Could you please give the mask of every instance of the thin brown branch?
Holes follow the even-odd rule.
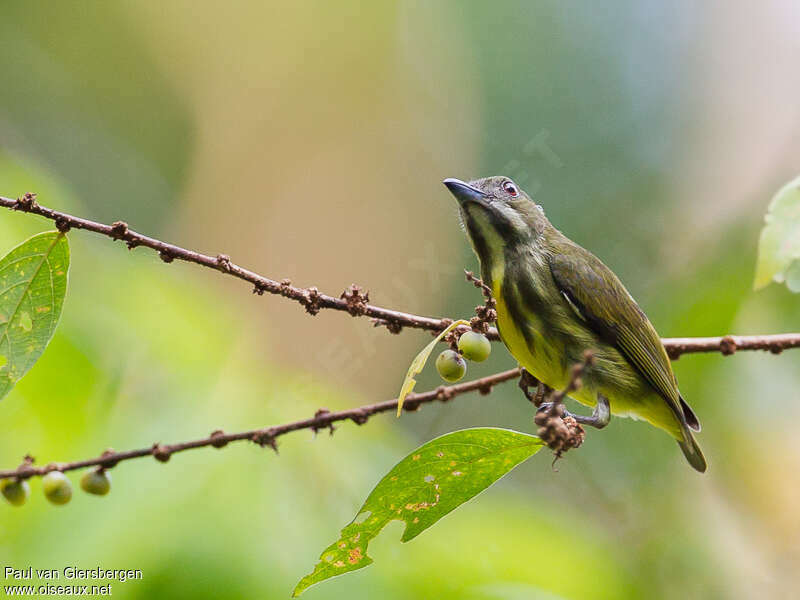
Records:
[[[34,194],[26,194],[17,200],[0,197],[0,206],[40,216],[53,221],[59,230],[80,229],[93,232],[112,239],[125,241],[129,249],[146,247],[156,251],[164,262],[169,263],[176,259],[200,265],[237,278],[252,284],[254,293],[261,295],[268,293],[282,296],[300,303],[310,314],[315,315],[322,309],[345,311],[354,316],[366,316],[375,319],[376,323],[387,327],[390,331],[399,332],[402,326],[440,332],[450,324],[453,320],[415,315],[373,305],[367,303],[367,295],[361,293],[356,286],[352,286],[338,298],[321,293],[316,287],[303,288],[292,285],[289,279],[277,281],[256,273],[236,264],[225,253],[213,256],[194,251],[141,234],[129,228],[125,222],[118,221],[110,225],[100,223],[51,209],[38,204]],[[499,339],[496,330],[489,333],[493,339]],[[353,294],[354,288],[358,293]]]
[[[594,354],[590,351],[585,351],[583,362],[574,364],[571,369],[570,378],[567,384],[563,389],[553,391],[550,397],[551,404],[550,413],[555,414],[558,408],[558,405],[563,404],[564,399],[571,393],[579,389],[582,385],[582,377],[587,368],[594,364]]]
[[[585,432],[583,428],[576,420],[574,416],[567,413],[563,403],[568,395],[582,386],[582,377],[584,373],[594,362],[593,352],[587,351],[582,362],[573,365],[569,381],[563,389],[546,392],[544,400],[550,405],[546,409],[544,404],[540,403],[534,421],[539,427],[537,434],[554,453],[555,461],[562,457],[564,453],[571,449],[580,447],[585,439]],[[538,386],[541,393],[543,386],[540,382]]]
[[[333,432],[333,423],[350,420],[360,425],[366,423],[373,415],[397,410],[397,399],[335,412],[319,409],[313,417],[280,425],[234,433],[225,433],[219,430],[213,432],[207,437],[185,442],[169,444],[155,443],[148,447],[121,452],[107,451],[97,457],[66,463],[51,463],[37,468],[28,457],[17,469],[0,471],[0,479],[13,478],[25,479],[36,476],[41,476],[51,471],[69,471],[92,467],[111,468],[124,461],[150,456],[162,462],[168,461],[173,454],[193,449],[211,446],[221,448],[232,442],[249,441],[277,449],[276,440],[281,436],[294,431],[305,430],[317,431],[328,428]],[[422,405],[438,401],[446,402],[458,396],[475,391],[487,394],[498,384],[514,379],[520,375],[520,369],[511,369],[482,378],[450,386],[443,386],[428,392],[411,394],[405,399],[404,412],[414,412]]]
[[[376,325],[384,326],[395,334],[405,327],[427,330],[438,334],[452,323],[451,319],[416,315],[374,305],[368,303],[368,296],[356,286],[351,286],[338,298],[321,293],[316,287],[303,288],[292,285],[288,279],[277,281],[258,274],[236,264],[225,254],[207,255],[137,233],[120,221],[107,225],[51,209],[38,204],[34,194],[26,194],[18,199],[0,197],[0,206],[40,216],[53,221],[59,230],[81,229],[93,232],[115,240],[125,241],[129,249],[143,246],[158,252],[163,261],[184,260],[232,276],[252,284],[254,293],[262,294],[267,293],[283,296],[302,304],[310,314],[317,314],[322,308],[347,312],[352,315],[370,317]],[[726,356],[742,350],[767,350],[776,354],[786,349],[800,347],[800,332],[774,335],[709,337],[711,338],[664,338],[663,342],[671,358],[676,359],[683,354],[701,352],[719,352]],[[499,340],[497,329],[492,327],[487,329],[487,336],[493,340]]]
[[[669,355],[673,360],[679,358],[682,354],[695,353],[718,352],[726,356],[745,350],[751,351],[756,350],[768,351],[774,354],[779,354],[784,350],[800,347],[800,333],[787,333],[783,334],[745,336],[728,335],[719,337],[665,338],[662,341]]]

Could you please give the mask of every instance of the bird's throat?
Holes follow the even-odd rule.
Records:
[[[506,242],[494,226],[485,212],[479,209],[467,209],[463,210],[464,224],[472,247],[479,260],[481,268],[481,276],[485,283],[491,288],[503,280],[505,268],[505,256]]]

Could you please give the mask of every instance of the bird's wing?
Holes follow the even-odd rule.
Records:
[[[669,404],[679,418],[683,418],[683,411],[680,407],[680,397],[668,356],[655,329],[613,272],[591,253],[564,238],[556,246],[549,260],[553,278],[566,301],[603,340],[617,348],[629,362]]]

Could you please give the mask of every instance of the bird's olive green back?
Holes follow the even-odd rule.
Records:
[[[682,420],[683,414],[679,402],[679,394],[670,362],[659,336],[652,325],[614,273],[592,254],[568,239],[553,228],[546,230],[546,244],[551,251],[549,262],[553,278],[568,301],[573,304],[587,323],[604,340],[618,348],[631,364],[665,399]]]

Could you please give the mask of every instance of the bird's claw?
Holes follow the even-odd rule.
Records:
[[[591,416],[585,416],[569,412],[562,404],[561,411],[561,417],[572,417],[577,423],[601,429],[605,427],[609,424],[611,416],[609,402],[603,395],[598,394],[598,401]],[[538,408],[537,412],[548,411],[552,409],[553,403],[541,403]]]
[[[518,385],[527,399],[537,407],[541,406],[545,395],[548,391],[548,387],[531,374],[525,369],[521,367],[521,374]],[[533,387],[537,389],[532,393],[530,389]]]

